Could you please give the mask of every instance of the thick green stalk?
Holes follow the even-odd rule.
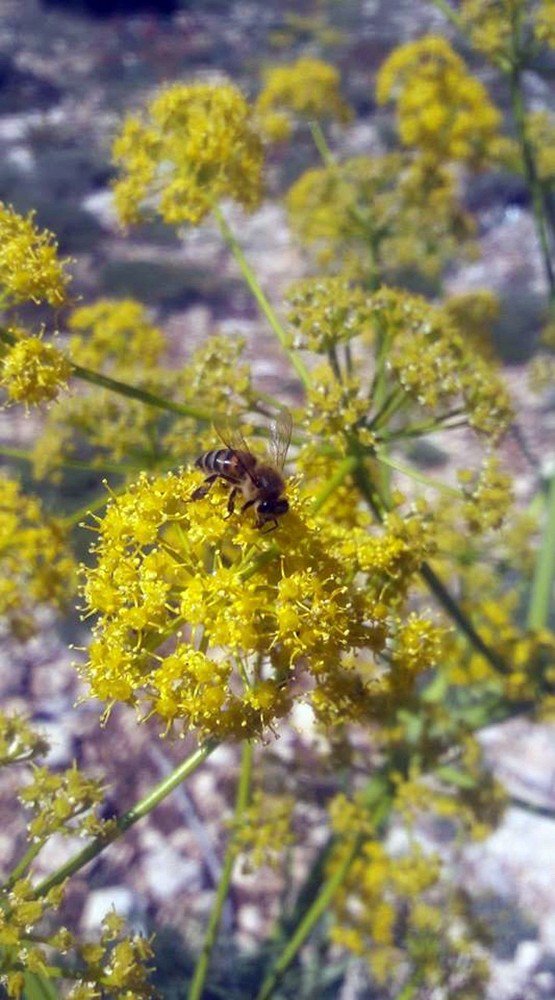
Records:
[[[538,548],[534,576],[532,582],[528,612],[528,626],[534,630],[547,626],[551,604],[555,571],[555,472],[553,472],[549,482],[546,504],[546,519],[540,544]]]
[[[237,853],[234,834],[232,830],[225,857],[220,880],[202,948],[197,963],[188,995],[188,1000],[201,1000],[207,973],[213,949],[215,945],[221,920],[223,908],[228,894]],[[244,741],[242,751],[242,760],[235,805],[234,821],[240,823],[249,801],[250,794],[253,754],[253,744],[248,741]]]
[[[52,887],[59,885],[98,855],[110,844],[121,837],[129,828],[149,813],[189,776],[209,757],[218,744],[216,740],[209,740],[195,751],[170,774],[159,783],[143,798],[112,825],[111,824],[106,835],[97,837],[86,847],[35,887],[34,897],[44,896]]]
[[[303,918],[264,981],[255,1000],[268,1000],[307,939],[317,924],[324,915],[345,878],[360,848],[362,841],[362,837],[358,836],[353,838],[352,845],[342,862],[324,883],[321,890],[310,908],[305,913]]]
[[[289,358],[305,387],[310,386],[310,378],[308,370],[296,352],[290,348],[285,330],[260,285],[225,217],[219,207],[215,206],[213,210],[221,232],[239,267],[248,287]]]
[[[153,407],[208,422],[212,421],[214,414],[199,407],[173,402],[146,390],[141,389],[119,380],[113,379],[100,373],[71,362],[72,375],[79,379],[112,391],[124,396],[135,399]],[[12,346],[16,344],[19,338],[4,328],[0,328],[0,341]]]

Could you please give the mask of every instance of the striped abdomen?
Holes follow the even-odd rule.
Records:
[[[248,452],[222,448],[204,453],[196,460],[195,465],[208,475],[219,475],[239,482],[245,476],[246,470],[251,471],[257,463],[256,458]]]

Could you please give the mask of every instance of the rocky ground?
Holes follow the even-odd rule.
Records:
[[[75,291],[86,301],[100,294],[135,294],[151,306],[168,331],[176,356],[184,356],[215,327],[244,332],[258,387],[287,396],[294,387],[289,373],[210,224],[179,239],[158,226],[125,238],[116,225],[110,203],[109,143],[122,111],[140,102],[153,86],[170,79],[226,73],[252,93],[262,61],[280,56],[271,39],[284,28],[286,9],[278,3],[230,2],[192,3],[165,21],[147,14],[98,20],[58,7],[41,7],[37,0],[0,0],[0,197],[20,210],[36,209],[38,222],[57,231],[62,251],[75,259]],[[519,720],[489,729],[482,737],[489,762],[514,798],[539,808],[536,813],[517,805],[509,809],[499,830],[484,844],[467,851],[460,876],[478,893],[487,891],[506,916],[497,933],[488,1000],[543,1000],[555,996],[555,822],[540,810],[555,810],[555,728]],[[113,904],[140,927],[167,926],[169,954],[174,954],[171,934],[187,927],[189,947],[196,948],[220,872],[237,761],[233,749],[221,748],[191,781],[70,885],[67,918],[89,933]],[[161,742],[126,709],[116,708],[104,728],[99,728],[99,706],[86,701],[74,707],[79,688],[67,644],[83,642],[84,632],[76,619],[59,626],[46,614],[42,636],[16,649],[6,643],[0,651],[0,691],[4,708],[30,713],[52,742],[51,763],[63,768],[73,761],[108,780],[111,805],[122,812],[181,759],[191,747]],[[500,343],[529,450],[545,458],[555,452],[555,411],[550,398],[539,401],[527,389],[522,365],[533,350],[545,294],[529,208],[509,183],[492,188],[477,182],[469,195],[480,221],[482,258],[448,276],[451,291],[488,286],[500,294],[503,306]],[[342,142],[351,153],[366,150],[380,121],[371,97],[374,72],[391,46],[428,30],[449,30],[432,5],[408,0],[346,0],[331,11],[345,38],[331,55],[344,69],[358,119]],[[293,774],[307,794],[298,816],[302,842],[294,858],[295,873],[301,872],[321,839],[324,805],[335,786],[331,771],[316,787],[311,775],[318,748],[302,715],[266,749],[276,786],[288,790]],[[276,304],[288,283],[303,272],[303,261],[288,232],[282,210],[271,198],[253,218],[240,220],[242,245]],[[224,917],[224,930],[236,929],[235,947],[254,948],[268,928],[280,881],[269,871],[263,881],[245,873],[239,877]],[[33,421],[18,418],[13,410],[0,413],[0,442],[24,447],[33,436]],[[20,827],[11,816],[7,790],[3,801],[0,855],[8,860],[20,842]],[[536,472],[517,446],[507,444],[522,495],[529,493]],[[543,79],[532,75],[527,84],[537,105],[555,104],[555,96]],[[59,841],[40,860],[45,873],[67,857],[68,843]],[[369,996],[359,973],[345,982],[342,999]],[[305,40],[300,28],[290,36],[291,54],[301,50]],[[275,192],[288,177],[283,166],[271,174]]]

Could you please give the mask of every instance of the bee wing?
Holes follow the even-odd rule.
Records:
[[[213,426],[218,436],[227,448],[237,453],[237,460],[241,466],[245,474],[254,482],[251,470],[241,462],[240,455],[241,451],[252,455],[252,452],[243,435],[238,421],[228,416],[219,416],[214,419]]]
[[[277,414],[272,420],[270,426],[269,450],[273,463],[279,470],[283,469],[285,462],[291,439],[293,422],[291,412],[285,407],[281,407]]]

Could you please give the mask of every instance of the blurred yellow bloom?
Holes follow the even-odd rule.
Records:
[[[39,230],[34,223],[34,212],[23,218],[13,208],[0,202],[0,294],[8,303],[35,302],[46,302],[54,307],[64,303],[70,278],[64,268],[67,262],[59,259],[55,237],[47,229]]]
[[[121,175],[114,185],[116,207],[124,224],[136,222],[146,215],[159,214],[169,224],[189,222],[197,226],[210,212],[214,204],[224,198],[233,198],[249,211],[256,208],[262,197],[263,151],[261,141],[252,120],[251,109],[240,92],[230,84],[174,84],[156,94],[142,115],[126,119],[113,147],[113,156]]]
[[[301,57],[294,64],[270,67],[263,74],[264,86],[254,106],[263,130],[269,138],[278,141],[288,137],[297,117],[319,121],[332,119],[344,124],[352,119],[352,110],[340,95],[340,75],[335,67],[321,60],[310,57]]]
[[[327,269],[341,270],[363,280],[397,273],[400,268],[410,267],[431,275],[436,275],[458,248],[464,251],[473,232],[473,223],[458,201],[456,178],[445,168],[422,156],[415,158],[399,152],[380,156],[351,158],[341,163],[308,170],[298,178],[286,195],[286,206],[291,227],[302,243],[315,252],[317,261]]]
[[[36,605],[42,603],[62,605],[69,599],[75,580],[75,566],[61,526],[58,522],[45,516],[37,499],[24,495],[15,480],[2,476],[0,483],[0,613],[16,637],[26,637],[34,631]]]
[[[500,138],[498,130],[501,123],[501,115],[491,102],[482,83],[470,75],[465,64],[444,38],[431,35],[397,47],[382,65],[377,76],[376,94],[379,104],[392,100],[396,102],[399,135],[404,145],[417,148],[437,162],[461,161],[474,168],[480,167],[490,158]]]

